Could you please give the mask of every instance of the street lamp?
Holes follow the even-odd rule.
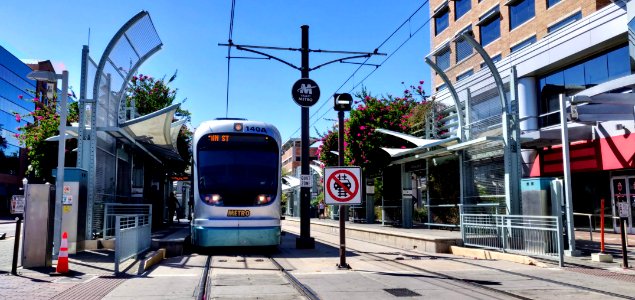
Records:
[[[56,257],[59,250],[60,241],[62,216],[61,212],[62,204],[64,177],[65,153],[65,139],[67,112],[68,84],[68,71],[63,71],[61,75],[53,72],[36,70],[29,73],[26,77],[32,80],[53,83],[60,79],[62,80],[62,94],[60,108],[59,142],[58,149],[58,158],[56,182],[55,215],[54,213],[54,244],[55,248],[53,255]]]

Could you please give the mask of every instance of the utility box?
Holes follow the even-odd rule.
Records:
[[[86,223],[87,201],[87,171],[79,168],[65,168],[62,203],[62,220],[61,231],[68,233],[68,253],[71,254],[84,250],[84,243],[86,239]]]
[[[551,182],[556,178],[548,177],[543,177],[539,178],[529,178],[521,179],[521,192],[522,196],[521,207],[521,214],[535,216],[549,216],[553,215],[554,211],[552,207],[551,192]]]
[[[54,190],[50,184],[28,184],[26,189],[25,204],[23,240],[22,255],[22,264],[23,268],[50,267],[52,264],[53,234],[54,213],[55,207],[54,198],[55,200]]]

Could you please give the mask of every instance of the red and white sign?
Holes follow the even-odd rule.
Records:
[[[358,167],[326,167],[324,178],[326,178],[325,185],[325,200],[326,204],[338,205],[361,204],[360,181],[361,183],[361,169]]]

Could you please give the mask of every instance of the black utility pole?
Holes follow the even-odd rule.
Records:
[[[310,187],[302,186],[300,190],[300,236],[296,240],[296,248],[301,249],[313,249],[315,246],[315,241],[310,235]],[[301,175],[309,175],[309,115],[309,107],[301,106]],[[309,26],[304,24],[301,28],[301,78],[309,78]]]
[[[367,58],[373,55],[387,55],[384,53],[378,53],[378,48],[373,52],[362,52],[319,50],[311,50],[309,47],[309,26],[304,24],[301,28],[302,33],[301,48],[286,48],[266,46],[246,45],[242,45],[234,44],[230,39],[228,44],[219,44],[219,46],[235,47],[240,50],[249,52],[264,56],[268,59],[273,59],[293,68],[301,71],[301,79],[296,82],[292,88],[292,95],[296,103],[301,106],[301,169],[302,183],[300,191],[300,236],[296,240],[296,248],[303,249],[311,249],[315,247],[315,241],[310,235],[310,180],[303,179],[310,179],[309,162],[309,107],[315,104],[319,99],[320,92],[319,88],[315,82],[309,79],[309,72],[330,64],[338,62],[342,63],[347,60],[366,57]],[[291,63],[274,56],[255,49],[260,49],[290,51],[301,51],[301,67],[297,67]],[[337,54],[347,54],[352,56],[332,60],[321,64],[313,68],[309,67],[309,56],[310,52],[315,52]],[[231,58],[250,58],[244,57],[228,57]]]

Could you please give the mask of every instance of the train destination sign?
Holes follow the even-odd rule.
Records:
[[[326,167],[324,177],[326,178],[325,187],[325,200],[326,204],[344,205],[351,204],[361,204],[360,184],[361,172],[360,167]]]
[[[305,107],[309,107],[313,105],[318,102],[320,95],[320,91],[319,87],[316,82],[308,78],[302,78],[296,81],[292,87],[292,96],[295,102],[300,106]]]

